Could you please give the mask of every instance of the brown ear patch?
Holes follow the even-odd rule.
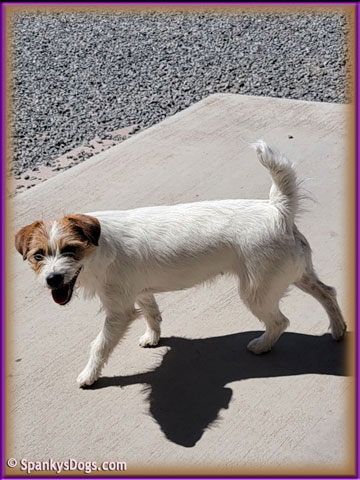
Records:
[[[15,236],[15,246],[18,252],[22,255],[24,260],[25,260],[29,251],[30,246],[30,242],[36,230],[40,228],[42,231],[44,226],[44,222],[40,221],[36,221],[20,229],[18,233]]]
[[[70,224],[71,230],[85,240],[94,245],[98,247],[98,243],[100,236],[101,232],[101,228],[100,223],[96,218],[88,215],[80,214],[73,214],[67,216],[63,218],[60,222],[64,224]]]

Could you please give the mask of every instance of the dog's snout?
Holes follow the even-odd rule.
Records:
[[[53,288],[59,287],[63,282],[63,278],[64,278],[62,274],[54,273],[52,273],[48,275],[46,279],[48,285]]]

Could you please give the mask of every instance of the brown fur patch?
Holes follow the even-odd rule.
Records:
[[[45,256],[48,250],[48,244],[49,236],[46,224],[42,221],[36,221],[31,224],[22,228],[15,236],[15,247],[23,257],[24,260],[28,259],[31,267],[36,273],[40,272],[42,266],[33,256],[36,252],[41,251]]]
[[[43,246],[44,248],[47,243],[48,237],[47,231],[45,225],[43,221],[36,221],[31,224],[24,227],[16,234],[15,239],[15,246],[18,251],[23,257],[24,261],[25,260],[30,249],[30,245],[33,241],[35,236],[35,243]],[[38,248],[42,248],[41,246]]]
[[[94,217],[88,215],[80,214],[73,214],[67,216],[60,220],[60,222],[63,222],[68,225],[84,239],[96,246],[98,245],[101,229],[99,221]]]
[[[27,258],[29,262],[31,267],[35,272],[35,273],[39,274],[43,265],[42,265],[41,261],[37,261],[33,256],[38,252],[43,252],[43,256],[50,255],[49,238],[49,227],[50,225],[43,222],[40,223],[42,224],[35,227],[29,241],[28,246]]]
[[[60,251],[68,246],[73,246],[77,247],[76,258],[80,259],[89,254],[98,243],[101,229],[99,221],[95,218],[87,215],[82,215],[69,215],[63,218],[59,222],[60,228],[64,231],[64,235],[61,235],[60,240]]]

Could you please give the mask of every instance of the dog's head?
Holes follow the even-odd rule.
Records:
[[[51,291],[54,301],[63,306],[70,301],[77,278],[87,258],[94,250],[98,244],[101,231],[100,223],[96,218],[86,215],[67,215],[59,220],[46,222],[36,221],[29,225],[22,228],[15,236],[15,247],[22,256],[24,260],[28,260],[32,269],[39,275],[43,282]]]

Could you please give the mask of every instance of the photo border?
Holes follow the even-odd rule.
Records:
[[[355,118],[355,192],[356,202],[355,209],[356,235],[355,242],[356,288],[355,292],[356,348],[355,360],[356,390],[356,405],[355,420],[356,424],[355,453],[356,471],[355,475],[330,477],[316,476],[255,476],[247,477],[227,476],[221,477],[215,476],[211,478],[359,478],[359,402],[360,398],[359,377],[359,356],[360,334],[358,326],[360,286],[359,281],[359,257],[360,241],[359,216],[360,202],[359,193],[360,175],[359,160],[360,152],[359,139],[360,135],[359,116],[359,68],[360,36],[359,32],[360,22],[360,8],[358,4],[353,2],[338,3],[304,2],[285,3],[277,2],[226,2],[222,3],[214,2],[108,2],[101,3],[92,2],[2,2],[0,11],[1,33],[1,171],[1,297],[1,461],[1,478],[22,478],[26,477],[39,478],[54,478],[54,476],[38,475],[26,475],[19,477],[9,475],[5,476],[5,425],[6,421],[5,412],[5,392],[6,354],[8,347],[5,340],[6,336],[5,324],[6,312],[6,298],[7,292],[6,275],[8,268],[6,260],[6,251],[7,247],[6,234],[9,224],[9,219],[6,210],[6,161],[8,142],[6,127],[8,115],[7,82],[6,45],[6,7],[22,7],[26,10],[36,8],[51,7],[52,10],[64,7],[86,9],[90,8],[127,7],[134,9],[141,7],[151,8],[168,7],[176,8],[183,7],[214,7],[218,6],[235,8],[248,7],[256,9],[263,7],[269,8],[276,7],[283,10],[293,6],[333,8],[351,6],[355,7],[355,50],[354,54],[356,65],[354,84]],[[56,475],[61,478],[81,478],[85,476],[96,478],[189,478],[189,476],[178,476],[164,477],[144,476],[138,477],[123,475],[114,475],[102,476],[89,474],[85,475],[73,475]],[[191,478],[209,478],[202,476],[192,475]]]

